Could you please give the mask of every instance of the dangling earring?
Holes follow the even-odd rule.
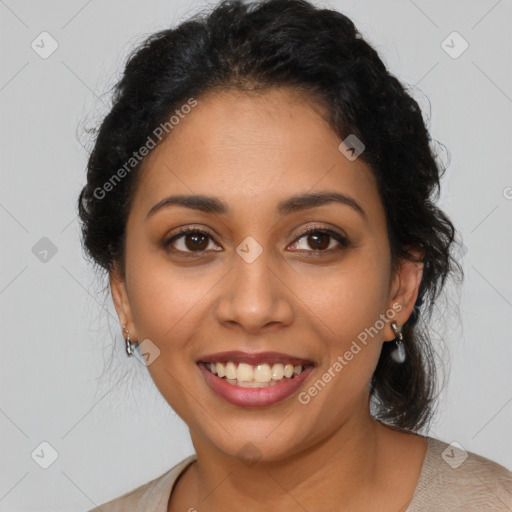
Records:
[[[398,327],[397,323],[394,320],[391,324],[391,327],[396,337],[395,340],[396,348],[391,352],[391,356],[394,361],[398,363],[402,363],[406,360],[406,355],[404,346],[403,342],[402,327]]]
[[[126,324],[124,324],[123,327],[123,332],[125,332],[127,333],[127,337],[125,339],[126,346],[126,350],[128,357],[133,356],[133,350],[132,345],[130,340],[130,336],[129,332],[126,328]]]

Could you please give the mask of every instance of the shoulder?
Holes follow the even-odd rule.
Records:
[[[457,510],[472,511],[512,511],[512,472],[493,461],[474,453],[465,451],[463,447],[455,443],[450,444],[431,437],[427,437],[428,447],[416,490],[407,512],[426,511],[453,511]]]
[[[154,512],[167,511],[167,505],[171,492],[173,484],[184,469],[197,458],[194,454],[186,458],[158,477],[131,491],[88,511],[91,512],[126,512],[128,509],[131,512]]]

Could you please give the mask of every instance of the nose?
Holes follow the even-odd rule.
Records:
[[[290,286],[284,280],[282,273],[271,268],[271,264],[265,250],[255,260],[249,263],[237,255],[234,258],[234,266],[227,277],[221,297],[217,303],[216,316],[218,321],[227,326],[236,326],[251,334],[258,334],[272,327],[277,328],[292,324],[293,312],[292,301],[293,293]]]

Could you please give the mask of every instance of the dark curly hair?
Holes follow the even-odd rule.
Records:
[[[436,367],[431,343],[419,321],[430,317],[433,304],[451,272],[461,267],[451,257],[450,248],[455,238],[454,225],[434,203],[439,194],[440,177],[444,170],[437,162],[420,108],[396,77],[390,74],[376,52],[362,37],[350,19],[337,11],[318,8],[304,0],[271,0],[249,3],[238,0],[225,0],[207,12],[199,13],[178,26],[152,34],[129,57],[123,76],[114,87],[112,108],[101,124],[88,163],[87,182],[80,194],[78,204],[84,247],[95,264],[110,272],[115,265],[123,269],[125,226],[141,163],[113,183],[112,178],[146,142],[156,127],[168,121],[170,114],[193,97],[219,89],[233,88],[248,91],[264,90],[273,87],[289,87],[304,93],[325,109],[331,127],[343,141],[350,133],[356,135],[366,146],[361,158],[373,168],[385,209],[392,257],[396,265],[402,258],[413,259],[411,249],[421,252],[424,270],[414,311],[403,329],[406,361],[399,365],[389,356],[394,344],[385,343],[371,382],[370,396],[374,417],[401,428],[416,431],[427,425],[432,415],[437,390]]]

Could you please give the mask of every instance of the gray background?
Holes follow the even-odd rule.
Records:
[[[108,90],[120,73],[127,53],[149,33],[181,20],[207,4],[200,2],[85,0],[62,1],[0,0],[2,66],[0,70],[1,156],[0,222],[2,231],[0,287],[0,320],[2,340],[0,403],[0,511],[84,511],[156,477],[193,452],[186,427],[157,393],[142,363],[125,357],[120,329],[104,284],[82,258],[75,204],[85,178],[85,166],[90,140],[82,129],[96,125],[108,109]],[[440,201],[462,234],[466,280],[462,289],[451,288],[432,329],[444,357],[451,356],[451,371],[447,390],[441,396],[438,415],[430,434],[512,467],[512,342],[511,216],[512,212],[511,134],[512,102],[512,0],[455,0],[333,1],[327,4],[347,14],[375,47],[394,74],[414,88],[414,95],[430,119],[432,136],[448,147],[451,159]],[[456,59],[448,55],[440,43],[455,30],[469,43],[469,48]],[[44,60],[30,45],[45,30],[59,43],[56,51]],[[40,443],[49,442],[59,457],[45,470],[39,465],[51,462],[51,450]],[[452,52],[461,48],[460,41],[451,39]],[[116,348],[110,365],[112,341]]]

